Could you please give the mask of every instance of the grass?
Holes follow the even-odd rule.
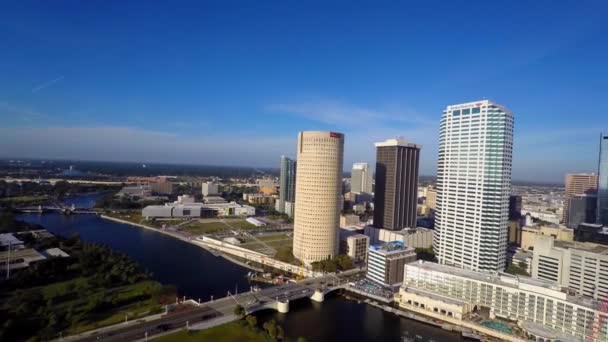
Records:
[[[48,197],[48,196],[44,195],[42,196],[31,196],[11,197],[2,198],[1,197],[0,202],[17,203],[39,202],[47,201]]]
[[[227,220],[227,223],[231,226],[238,229],[245,230],[249,230],[258,228],[258,229],[263,227],[257,227],[254,225],[250,223],[245,220]]]
[[[196,342],[202,341],[225,342],[230,342],[234,341],[245,342],[263,342],[267,341],[266,335],[259,331],[255,331],[249,327],[240,324],[235,322],[232,322],[204,330],[187,332],[188,331],[182,331],[154,339],[155,342]]]
[[[221,222],[207,222],[203,223],[199,222],[195,222],[193,223],[181,228],[180,230],[183,231],[198,235],[207,234],[220,231],[227,230],[230,228]]]
[[[266,242],[266,244],[273,248],[278,249],[284,247],[291,247],[292,245],[292,240],[290,239],[291,240],[286,240],[276,241]]]
[[[278,233],[280,234],[260,235],[256,235],[256,237],[258,240],[265,241],[284,240],[288,240],[287,239],[291,240],[293,238],[284,233]]]

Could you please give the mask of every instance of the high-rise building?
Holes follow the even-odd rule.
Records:
[[[383,142],[376,143],[376,185],[374,201],[374,226],[378,228],[397,230],[416,227],[418,182],[420,146],[405,141],[401,139],[389,139]]]
[[[352,168],[351,175],[351,193],[362,194],[360,193],[371,194],[372,192],[372,171],[368,163],[354,163]]]
[[[568,221],[563,223],[570,228],[575,229],[582,223],[595,223],[597,210],[597,194],[582,194],[580,195],[573,195],[568,197],[566,201],[568,204]]]
[[[281,156],[280,179],[279,201],[277,203],[277,211],[284,213],[290,210],[286,210],[286,203],[291,206],[295,201],[295,190],[296,168],[296,161],[293,160],[284,156]]]
[[[436,190],[430,186],[427,188],[426,195],[425,204],[429,209],[434,210],[435,210],[436,206]]]
[[[513,194],[509,196],[509,220],[516,221],[514,220],[518,220],[521,218],[522,202],[522,196]]]
[[[595,173],[576,173],[574,174],[567,174],[565,177],[565,195],[563,213],[563,223],[568,225],[569,221],[569,198],[573,196],[591,193],[595,193],[597,191],[598,177]]]
[[[337,254],[339,243],[338,233],[342,184],[344,137],[342,133],[313,131],[299,132],[297,150],[297,172],[296,183],[293,251],[295,257],[307,264],[333,257]]]
[[[604,134],[600,134],[600,143],[598,175],[598,180],[597,213],[597,223],[608,226],[608,135]]]
[[[511,188],[511,169],[513,138],[513,114],[503,106],[487,100],[473,102],[448,106],[443,112],[440,127],[437,179],[437,193],[435,221],[435,233],[433,245],[440,263],[473,270],[488,271],[502,271],[505,267],[508,236],[509,197]]]

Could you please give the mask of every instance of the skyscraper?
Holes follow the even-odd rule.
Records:
[[[511,186],[511,170],[513,135],[513,114],[504,107],[488,100],[448,106],[443,112],[440,127],[437,180],[437,192],[434,241],[433,245],[440,263],[473,270],[490,271],[503,271],[505,263],[508,233],[509,198]]]
[[[569,203],[570,203],[569,199],[574,196],[585,194],[595,193],[597,191],[598,177],[595,173],[577,173],[575,174],[567,174],[565,178],[565,196],[563,212],[563,223],[567,225],[569,224]]]
[[[296,168],[296,161],[293,160],[284,156],[281,156],[280,179],[280,186],[279,199],[277,203],[277,211],[284,213],[292,213],[293,211],[289,209],[288,211],[286,208],[286,202],[288,206],[293,206],[295,199],[295,190]]]
[[[368,163],[354,163],[352,168],[351,175],[351,192],[359,194],[363,193],[370,194],[372,193],[372,171]]]
[[[338,233],[342,184],[344,137],[342,133],[313,131],[300,132],[298,137],[297,164],[293,250],[295,257],[307,264],[333,257],[337,254],[339,245]]]
[[[374,202],[374,227],[395,230],[400,230],[404,228],[415,228],[417,216],[417,200],[419,165],[420,146],[405,141],[401,139],[389,139],[383,142],[376,143],[376,186]]]
[[[597,217],[597,223],[599,223],[608,226],[608,135],[604,134],[600,134],[600,143],[598,175]]]

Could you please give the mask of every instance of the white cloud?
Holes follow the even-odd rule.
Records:
[[[292,115],[327,124],[353,127],[352,126],[372,125],[374,126],[391,123],[402,123],[429,124],[431,120],[412,110],[399,105],[393,105],[382,110],[371,109],[335,101],[321,100],[314,101],[287,103],[279,103],[266,106],[266,110],[270,112]]]

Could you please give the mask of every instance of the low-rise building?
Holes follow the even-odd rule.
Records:
[[[359,224],[360,223],[360,219],[358,215],[348,214],[343,214],[345,215],[340,215],[340,227],[354,226]]]
[[[400,289],[398,298],[399,304],[402,308],[425,312],[434,317],[444,317],[451,322],[466,321],[472,320],[471,313],[489,311],[489,318],[497,317],[514,322],[525,332],[527,338],[537,341],[608,341],[608,330],[605,323],[608,319],[608,313],[604,312],[600,302],[592,299],[569,295],[567,291],[553,282],[503,274],[492,274],[467,270],[440,264],[420,261],[405,265],[403,284]]]
[[[549,236],[540,236],[536,239],[532,264],[532,277],[556,282],[579,295],[602,300],[608,300],[608,246],[587,242],[558,241]]]
[[[207,196],[203,198],[203,203],[208,204],[218,204],[227,203],[227,201],[223,198],[219,196]]]
[[[403,277],[404,265],[416,260],[416,254],[414,248],[406,247],[401,241],[390,241],[390,242],[379,244],[369,246],[367,256],[367,271],[366,278],[379,284],[390,287],[396,286],[402,283]]]
[[[352,258],[354,262],[366,262],[367,258],[367,252],[369,248],[369,239],[366,235],[360,234],[354,234],[346,238],[345,245],[346,245],[344,253],[345,254]]]
[[[201,186],[201,192],[204,197],[209,196],[218,195],[218,193],[219,193],[217,184],[216,184],[212,182],[203,182]]]
[[[601,244],[608,245],[608,227],[601,225],[603,224],[587,223],[579,224],[575,231],[575,240],[582,242],[592,242]]]
[[[173,191],[173,183],[169,181],[168,182],[165,177],[165,179],[159,179],[159,181],[150,183],[150,188],[152,192],[152,193],[164,195],[171,195]]]
[[[259,205],[274,205],[276,198],[275,196],[271,196],[263,194],[245,194],[247,193],[243,194],[243,199],[247,201],[249,203]]]
[[[412,248],[428,248],[432,247],[433,237],[433,230],[421,227],[413,228],[407,228],[402,230],[396,231],[378,228],[371,226],[366,226],[364,230],[364,234],[370,237],[370,243],[373,244],[383,243],[391,241],[399,241]]]
[[[552,224],[554,225],[527,225],[522,228],[521,243],[521,248],[525,250],[533,250],[536,243],[537,238],[540,236],[549,236],[554,238],[560,241],[570,241],[570,242],[574,240],[574,231],[562,225]]]
[[[4,248],[11,247],[11,249],[18,249],[23,248],[24,244],[24,242],[15,237],[12,233],[2,233],[4,234],[0,234],[0,247]]]
[[[25,268],[29,267],[33,263],[47,258],[34,249],[30,248],[23,248],[17,250],[11,249],[11,251],[4,251],[0,252],[0,260],[3,260],[0,264],[0,270],[5,270],[10,266],[10,270],[17,269]]]
[[[169,203],[162,205],[154,205],[146,206],[142,211],[142,216],[147,219],[158,218],[193,218],[202,217],[206,218],[211,217],[228,217],[241,216],[239,217],[255,216],[255,208],[247,205],[242,205],[235,202],[227,203],[212,203],[208,204],[198,203],[185,204]]]

